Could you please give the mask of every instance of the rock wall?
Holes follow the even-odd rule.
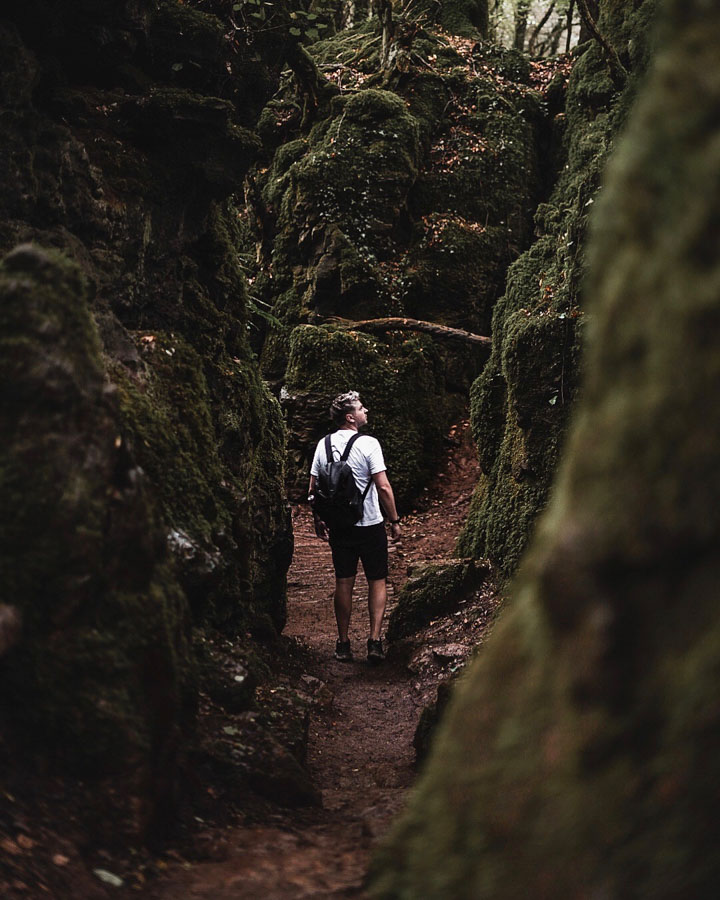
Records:
[[[334,394],[351,386],[361,391],[371,412],[370,427],[383,442],[394,487],[402,503],[416,494],[438,462],[448,425],[464,407],[469,385],[484,363],[484,353],[435,345],[426,337],[407,337],[340,333],[327,321],[335,316],[353,320],[402,315],[487,333],[494,303],[502,292],[507,266],[530,241],[532,215],[539,191],[538,148],[543,119],[540,93],[532,86],[530,66],[517,54],[499,51],[472,39],[437,33],[410,19],[397,19],[394,68],[382,72],[374,23],[365,23],[309,48],[324,80],[312,115],[291,81],[262,113],[259,126],[268,158],[247,188],[245,265],[253,272],[252,296],[272,313],[259,346],[264,373],[274,382],[288,414],[290,484],[299,495],[306,483],[309,457],[316,439],[328,429],[327,405]]]
[[[230,199],[261,146],[250,127],[276,86],[283,47],[267,41],[251,48],[230,39],[221,19],[180,2],[66,3],[28,0],[0,17],[0,161],[0,251],[7,254],[0,289],[3,353],[0,490],[5,511],[0,544],[4,604],[23,625],[1,658],[3,724],[17,726],[18,740],[43,738],[66,764],[96,771],[138,771],[130,794],[172,793],[173,764],[195,702],[190,630],[212,626],[264,632],[282,629],[285,619],[285,574],[293,547],[283,481],[284,428],[279,405],[265,388],[248,341],[247,288],[235,248],[238,217]]]
[[[588,345],[583,388],[550,506],[542,519],[510,606],[452,702],[420,787],[378,861],[373,897],[556,898],[580,897],[641,898],[709,897],[715,893],[720,866],[714,831],[720,793],[718,694],[720,631],[716,599],[720,537],[718,456],[719,412],[711,399],[720,384],[720,366],[713,336],[720,317],[718,232],[720,155],[718,133],[720,11],[716,3],[670,1],[664,4],[662,47],[608,169],[607,184],[593,216],[588,287]]]
[[[583,340],[586,223],[602,185],[605,162],[647,65],[654,0],[631,4],[602,2],[599,27],[616,48],[629,75],[625,88],[618,93],[599,45],[593,41],[581,46],[569,79],[566,98],[562,97],[560,79],[548,91],[549,112],[554,116],[555,137],[547,164],[557,166],[557,181],[547,201],[540,204],[535,214],[535,242],[509,269],[505,293],[494,309],[492,324],[493,349],[491,357],[471,390],[471,416],[482,472],[459,548],[459,554],[490,558],[506,577],[515,570],[532,533],[536,517],[546,503],[550,485],[559,460],[569,414],[577,389],[580,348]]]

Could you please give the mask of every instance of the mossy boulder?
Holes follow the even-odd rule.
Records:
[[[720,652],[720,625],[715,595],[719,575],[720,515],[717,459],[720,412],[708,399],[720,385],[720,363],[713,335],[720,320],[717,238],[719,150],[717,116],[720,88],[716,51],[720,35],[718,6],[673,0],[665,5],[664,44],[607,170],[607,184],[592,226],[587,306],[590,321],[583,386],[550,502],[522,567],[511,603],[452,699],[419,788],[377,861],[371,896],[382,898],[608,897],[639,898],[709,897],[715,893],[720,867],[713,826],[719,815],[720,777],[717,704]]]
[[[583,334],[583,280],[585,269],[584,243],[587,221],[601,187],[603,167],[644,71],[651,43],[652,0],[646,0],[630,9],[623,5],[602,5],[601,28],[611,34],[618,48],[633,45],[632,57],[626,59],[631,73],[624,91],[617,93],[600,48],[594,44],[585,46],[570,75],[564,109],[556,115],[556,135],[562,135],[565,162],[549,198],[538,207],[535,217],[537,240],[508,270],[505,294],[494,307],[492,322],[493,350],[471,393],[471,419],[483,470],[458,547],[459,554],[490,558],[506,578],[514,572],[531,535],[535,519],[547,501],[550,484],[556,469],[578,381],[578,367]]]
[[[248,712],[236,716],[234,724],[223,727],[223,736],[212,748],[213,765],[223,773],[223,785],[230,797],[237,796],[242,799],[248,787],[262,796],[282,806],[292,808],[323,805],[321,795],[314,785],[305,767],[273,734],[260,720],[256,713]]]
[[[419,136],[417,124],[400,97],[389,91],[368,89],[349,96],[339,96],[332,100],[330,117],[317,124],[309,133],[305,154],[290,166],[285,177],[287,185],[280,205],[278,223],[280,229],[301,225],[306,229],[327,223],[337,224],[359,249],[369,255],[381,253],[388,233],[392,228],[416,175],[419,161]],[[309,233],[304,239],[305,244],[314,237]]]
[[[425,22],[431,22],[450,34],[473,39],[487,38],[489,19],[488,0],[440,0],[436,3],[421,0],[414,8],[412,12]]]
[[[446,615],[454,611],[462,600],[482,586],[489,574],[489,567],[481,561],[469,559],[429,564],[413,572],[398,594],[397,602],[388,619],[387,634],[388,640],[394,641],[414,633],[429,623],[432,619]]]
[[[358,390],[370,412],[368,430],[381,441],[390,478],[398,501],[405,504],[427,480],[440,458],[448,425],[459,409],[444,407],[443,361],[430,340],[420,337],[404,338],[391,345],[360,332],[342,332],[329,327],[305,325],[296,327],[291,336],[291,348],[283,400],[291,436],[288,443],[288,473],[298,494],[306,489],[310,462],[318,439],[332,428],[327,410],[333,397],[347,389]],[[408,417],[408,403],[416,412]]]
[[[170,563],[162,522],[149,480],[130,451],[118,423],[117,397],[105,380],[100,340],[89,309],[87,285],[77,267],[60,255],[23,246],[7,257],[0,272],[3,441],[0,490],[7,511],[0,533],[3,601],[18,610],[23,625],[18,642],[2,660],[2,715],[5,725],[20,726],[28,748],[50,744],[57,759],[87,775],[121,773],[128,780],[128,804],[141,797],[146,827],[171,799],[180,731],[190,723],[193,701],[193,667],[188,638],[189,610]]]
[[[7,731],[20,746],[36,741],[38,761],[83,772],[88,779],[127,771],[129,804],[145,804],[147,821],[170,806],[177,785],[175,761],[186,749],[197,697],[190,637],[213,629],[275,636],[285,622],[285,575],[293,548],[284,484],[284,428],[280,406],[265,387],[249,343],[248,295],[237,249],[239,220],[231,199],[261,145],[247,127],[273,91],[272,69],[280,63],[271,42],[248,50],[225,41],[219,20],[180,3],[48,4],[31,1],[3,11],[0,152],[7,175],[0,191],[0,251],[31,241],[34,249],[13,252],[3,270],[4,366],[2,504],[19,512],[2,532],[4,646],[2,694]],[[253,54],[255,74],[244,81],[243,68]]]
[[[234,189],[258,154],[261,143],[254,133],[240,125],[233,106],[229,101],[181,89],[163,87],[153,89],[146,95],[120,105],[119,112],[132,126],[131,133],[134,140],[141,147],[162,147],[166,163],[181,171],[186,168],[202,178],[208,188],[217,186],[220,196],[226,196]]]
[[[260,324],[263,335],[257,344],[263,370],[282,399],[290,418],[290,489],[298,492],[311,444],[326,427],[325,409],[334,391],[352,384],[362,390],[373,409],[373,421],[395,467],[408,455],[411,464],[396,479],[404,499],[419,489],[438,460],[439,436],[466,401],[466,391],[485,359],[479,354],[449,346],[430,348],[429,342],[399,340],[397,336],[330,336],[329,331],[300,331],[298,325],[319,325],[338,316],[356,320],[403,315],[484,332],[489,326],[493,305],[502,292],[506,267],[529,242],[537,188],[537,146],[542,112],[539,96],[527,85],[527,72],[518,84],[496,76],[489,62],[478,75],[479,50],[469,40],[452,42],[418,25],[401,38],[408,63],[384,79],[378,75],[374,35],[366,22],[309,48],[327,71],[337,62],[355,81],[352,88],[331,99],[310,126],[297,121],[298,98],[287,84],[261,116],[265,146],[273,154],[256,175],[257,193],[244,211],[245,262],[253,272],[253,298],[270,308],[275,321]],[[428,408],[425,433],[397,443],[391,423],[407,397],[419,398],[420,409]],[[425,372],[413,348],[415,390],[407,378],[409,348],[424,347]],[[358,349],[373,348],[359,368]],[[321,339],[322,354],[309,342]]]
[[[403,282],[403,296],[405,311],[414,318],[429,320],[482,334],[488,334],[493,305],[500,287],[502,274],[512,255],[507,238],[507,230],[504,226],[484,228],[475,221],[440,213],[434,213],[425,218],[425,238],[409,252],[406,258]]]

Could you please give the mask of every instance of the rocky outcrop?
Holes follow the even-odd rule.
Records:
[[[438,462],[449,423],[464,408],[468,388],[487,356],[477,349],[440,346],[420,335],[341,332],[326,321],[334,315],[356,320],[404,315],[486,334],[508,265],[528,243],[538,187],[538,137],[542,119],[540,95],[530,84],[530,67],[519,55],[495,50],[474,40],[435,35],[410,19],[397,22],[397,61],[391,72],[381,73],[374,25],[368,22],[309,48],[328,84],[310,123],[290,82],[262,113],[259,128],[268,157],[248,185],[244,225],[246,237],[245,265],[253,272],[252,298],[272,315],[257,320],[264,334],[257,344],[264,372],[275,385],[289,419],[289,485],[299,495],[307,483],[308,455],[327,426],[327,401],[348,386],[360,390],[371,413],[370,427],[383,443],[394,488],[405,503],[421,488]]]
[[[559,460],[569,414],[576,396],[584,317],[585,232],[588,218],[601,188],[605,163],[647,65],[654,0],[632,4],[601,2],[600,28],[620,54],[630,76],[623,91],[616,90],[600,45],[593,41],[579,47],[564,98],[560,76],[548,91],[549,112],[555,117],[550,159],[558,168],[556,186],[535,213],[535,242],[510,268],[504,295],[494,308],[492,324],[493,353],[471,391],[471,418],[482,470],[468,522],[459,543],[459,554],[490,558],[506,577],[515,570],[531,534],[535,519],[547,501],[550,485]]]
[[[378,861],[373,896],[385,898],[654,897],[713,896],[720,871],[720,856],[714,837],[720,787],[718,709],[720,634],[716,596],[720,539],[717,406],[708,400],[720,386],[716,329],[720,317],[718,249],[718,132],[720,12],[715,4],[671,0],[664,5],[663,46],[608,168],[607,183],[593,219],[587,305],[590,322],[583,388],[552,499],[524,565],[514,599],[454,697],[417,794]]]
[[[77,267],[59,254],[26,245],[9,254],[0,271],[0,297],[3,433],[8,436],[1,449],[3,501],[7,512],[0,527],[3,594],[18,612],[19,633],[1,657],[3,722],[20,726],[28,748],[51,743],[55,756],[66,766],[93,776],[122,771],[128,779],[128,799],[142,797],[144,828],[173,800],[172,762],[192,714],[194,690],[187,603],[174,572],[161,517],[148,480],[130,452],[120,427],[117,394],[105,380],[100,339],[88,305],[86,284]]]
[[[486,582],[490,574],[490,568],[487,563],[470,559],[435,562],[409,573],[408,581],[402,586],[388,620],[387,635],[389,640],[396,640],[416,632],[435,618],[444,616],[453,612],[461,601],[468,598]]]
[[[235,250],[238,217],[230,199],[261,146],[251,127],[276,84],[284,40],[265,37],[252,47],[235,39],[217,16],[180,2],[64,3],[31,0],[3,12],[0,21],[0,161],[0,251],[6,256],[0,289],[3,352],[2,455],[0,482],[5,517],[2,528],[2,718],[21,744],[39,735],[62,763],[94,773],[124,772],[129,779],[128,808],[139,795],[148,805],[145,826],[172,800],[175,764],[196,703],[191,630],[216,627],[268,636],[282,629],[285,619],[285,575],[293,545],[283,482],[284,428],[279,405],[265,388],[249,345],[246,283]]]

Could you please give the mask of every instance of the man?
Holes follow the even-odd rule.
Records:
[[[369,588],[368,601],[370,624],[370,635],[367,642],[368,663],[375,664],[382,662],[384,654],[381,638],[381,628],[387,601],[388,551],[382,509],[388,518],[394,540],[400,537],[400,519],[397,513],[393,491],[388,479],[381,446],[375,437],[363,434],[353,442],[347,460],[360,493],[367,489],[361,519],[353,526],[331,528],[328,534],[324,524],[316,521],[317,535],[330,543],[336,579],[334,598],[334,607],[338,631],[335,658],[341,661],[352,661],[352,652],[348,632],[352,609],[352,595],[357,569],[358,560],[362,561]],[[330,415],[338,430],[331,435],[332,454],[335,459],[340,458],[349,440],[367,423],[368,411],[362,404],[356,391],[350,391],[335,397],[330,408]],[[311,468],[309,498],[312,503],[318,476],[323,466],[327,463],[325,442],[322,438],[317,446]]]

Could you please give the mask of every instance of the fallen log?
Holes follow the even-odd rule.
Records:
[[[353,320],[337,317],[328,317],[325,322],[345,330],[355,330],[373,333],[391,331],[412,331],[426,333],[438,338],[457,341],[483,347],[490,351],[492,342],[490,337],[480,335],[464,330],[441,325],[432,322],[403,317],[391,317],[362,320]]]

